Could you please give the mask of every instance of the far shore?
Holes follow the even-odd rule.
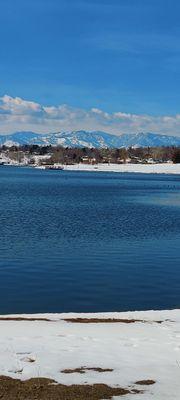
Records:
[[[111,163],[87,164],[83,163],[68,165],[57,163],[52,166],[54,170],[74,171],[95,172],[106,172],[127,173],[160,174],[173,174],[180,175],[180,163],[175,164],[171,162],[165,163],[150,163],[145,164],[141,163],[133,164],[134,163],[116,164]],[[26,167],[36,168],[44,170],[50,168],[51,169],[49,165],[42,165],[34,164],[34,165],[26,163],[18,163],[14,162],[8,163],[4,162],[3,166]]]
[[[128,163],[126,164],[97,164],[93,165],[87,164],[63,165],[64,170],[73,171],[85,171],[104,172],[135,173],[139,173],[160,174],[180,174],[180,164],[167,163],[149,164],[134,164]]]

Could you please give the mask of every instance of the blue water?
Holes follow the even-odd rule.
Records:
[[[156,309],[180,307],[180,176],[160,175],[74,172],[56,171],[44,171],[26,168],[0,167],[0,313],[66,312],[115,311],[141,309]]]

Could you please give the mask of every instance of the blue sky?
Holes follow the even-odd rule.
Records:
[[[1,0],[0,9],[0,101],[1,133],[23,128],[36,128],[36,115],[33,115],[34,120],[30,121],[30,115],[22,125],[22,118],[18,117],[20,110],[15,112],[12,108],[13,99],[17,97],[23,100],[34,102],[41,107],[41,120],[37,120],[37,130],[44,130],[43,119],[43,113],[46,107],[57,107],[67,104],[66,113],[77,114],[77,118],[72,119],[72,124],[67,124],[61,112],[60,123],[54,121],[48,124],[48,129],[53,130],[70,128],[103,129],[103,123],[96,119],[92,121],[91,110],[96,109],[109,116],[109,124],[104,120],[104,128],[116,134],[134,129],[155,129],[161,133],[179,134],[179,120],[175,115],[179,115],[180,93],[180,0],[42,0]],[[139,119],[145,115],[152,119],[153,125],[148,125],[129,123],[120,125],[114,122],[114,113],[121,115],[136,115]],[[4,100],[5,93],[12,98],[10,110]],[[168,127],[161,124],[163,116],[168,118]],[[81,113],[85,116],[86,110],[88,114],[85,122],[80,120]],[[13,113],[13,118],[7,117]]]

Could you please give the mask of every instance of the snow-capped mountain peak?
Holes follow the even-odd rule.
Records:
[[[27,144],[30,145],[40,145],[44,146],[49,145],[55,146],[60,145],[64,147],[78,147],[101,148],[116,148],[127,147],[146,147],[169,146],[180,146],[180,139],[179,137],[149,133],[123,134],[118,136],[110,134],[105,132],[97,131],[90,131],[78,130],[80,131],[62,132],[43,134],[31,132],[18,132],[7,135],[0,135],[0,145],[10,146],[14,145],[18,146]]]

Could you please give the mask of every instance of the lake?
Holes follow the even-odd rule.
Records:
[[[0,313],[66,312],[70,311],[85,312],[161,309],[180,307],[180,175],[160,175],[57,171],[45,171],[36,169],[1,166],[0,172]]]

